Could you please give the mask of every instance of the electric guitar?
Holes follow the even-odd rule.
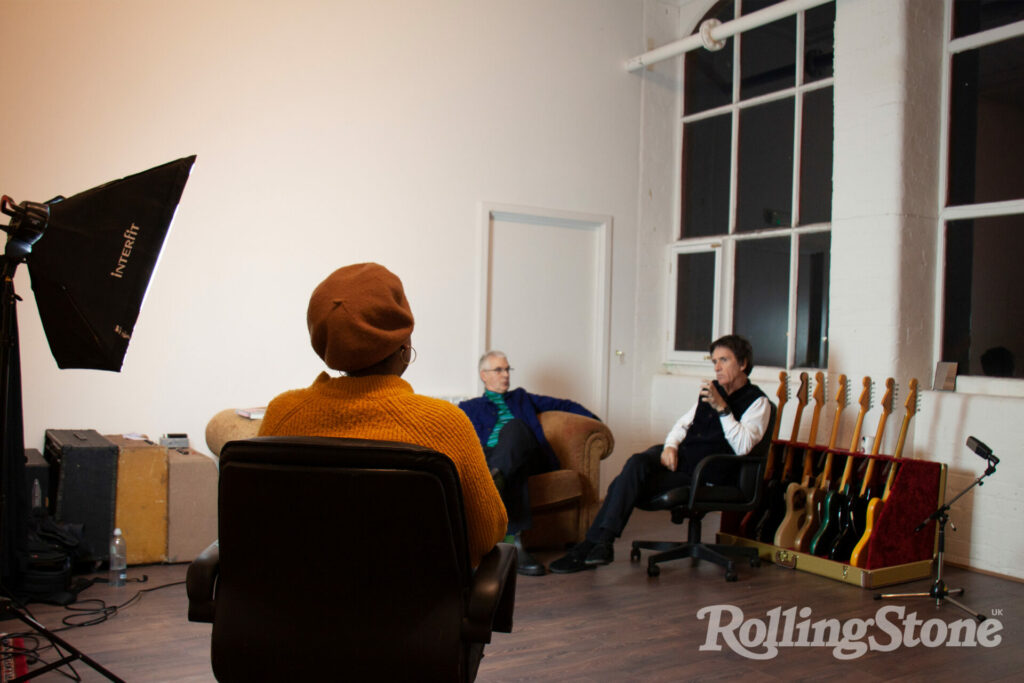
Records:
[[[874,473],[877,460],[871,456],[868,460],[859,495],[850,495],[844,507],[840,533],[830,550],[829,558],[841,562],[847,562],[864,531],[867,505],[874,492],[873,487]],[[892,413],[895,383],[891,377],[886,380],[886,391],[881,402],[882,411],[870,454],[874,456],[878,454],[888,417]]]
[[[909,392],[905,404],[905,414],[885,486],[883,494],[879,497],[874,497],[869,500],[865,516],[864,532],[851,554],[850,565],[860,568],[867,567],[867,549],[883,507],[889,496],[898,466],[897,461],[901,457],[911,419],[916,412],[918,396],[917,392],[918,382],[916,378],[912,378],[909,383]]]
[[[808,496],[814,488],[814,455],[813,448],[816,444],[820,415],[824,401],[824,375],[820,370],[815,377],[815,386],[813,397],[815,403],[803,462],[802,481],[790,483],[786,491],[786,511],[775,533],[774,545],[785,548],[793,548],[799,531],[806,517]]]
[[[783,468],[780,477],[769,482],[769,486],[764,495],[768,497],[768,505],[765,512],[759,520],[756,529],[756,536],[758,540],[767,543],[773,543],[775,532],[786,513],[786,492],[788,485],[794,481],[793,470],[794,453],[792,444],[796,439],[798,433],[803,411],[808,401],[808,376],[807,372],[801,372],[799,387],[797,391],[797,408],[794,419],[790,441],[785,447],[785,452]]]
[[[770,484],[774,477],[774,465],[776,446],[783,408],[788,399],[788,375],[786,371],[779,371],[779,387],[777,391],[777,397],[778,403],[776,413],[776,418],[772,433],[770,446],[763,479]],[[767,504],[767,496],[763,495],[758,507],[747,512],[741,520],[739,528],[739,535],[746,538],[755,538],[756,525],[763,515]]]
[[[830,438],[826,453],[824,466],[808,496],[806,505],[807,513],[794,543],[794,549],[800,552],[809,552],[814,538],[818,531],[822,521],[823,505],[832,483],[833,451],[836,445],[839,429],[841,414],[847,403],[847,379],[845,374],[840,374],[838,381],[839,386],[835,396],[836,407]]]
[[[856,458],[852,455],[859,441],[864,417],[870,407],[871,380],[869,376],[863,379],[863,388],[859,402],[861,407],[855,425],[843,474],[837,491],[828,491],[823,506],[821,526],[811,543],[810,552],[815,555],[827,556],[841,529],[843,523],[842,510],[850,491],[854,462]]]

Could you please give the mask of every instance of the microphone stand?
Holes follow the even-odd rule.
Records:
[[[943,579],[943,561],[945,541],[945,526],[948,521],[955,532],[956,528],[949,520],[948,512],[952,505],[974,487],[983,485],[983,480],[995,472],[997,460],[993,458],[986,458],[988,465],[984,473],[951,500],[941,506],[915,528],[914,532],[921,532],[933,519],[939,524],[937,556],[936,561],[936,577],[929,592],[876,594],[874,599],[920,598],[934,598],[936,602],[936,607],[940,607],[944,601],[950,602],[979,621],[984,621],[986,617],[948,596],[964,594],[964,588],[949,589]]]

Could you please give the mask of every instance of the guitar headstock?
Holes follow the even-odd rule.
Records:
[[[837,406],[837,410],[841,410],[848,404],[848,380],[845,374],[840,374],[838,381],[839,385],[835,395],[835,399]]]
[[[870,409],[871,397],[872,381],[869,376],[865,376],[863,380],[863,388],[858,402],[862,413],[866,413]]]
[[[788,400],[789,393],[788,380],[788,375],[786,371],[780,371],[779,376],[779,387],[777,391],[778,411],[781,413],[782,408]]]
[[[917,378],[912,378],[909,382],[909,390],[907,398],[904,405],[906,411],[908,415],[916,413],[918,408],[917,404],[919,399],[918,392],[918,382]]]
[[[825,398],[825,393],[824,389],[825,381],[825,377],[823,372],[819,371],[815,373],[815,388],[813,394],[813,399],[818,406],[823,405]]]
[[[895,381],[891,376],[885,380],[886,390],[881,402],[882,411],[886,415],[892,414],[893,409],[893,404],[895,393]]]
[[[800,383],[796,393],[797,397],[797,401],[800,406],[806,406],[808,402],[809,376],[807,372],[800,372]]]

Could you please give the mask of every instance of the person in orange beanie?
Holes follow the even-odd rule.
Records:
[[[344,373],[336,377],[323,371],[309,387],[284,392],[269,403],[259,432],[261,436],[331,436],[404,442],[424,446],[449,456],[456,466],[463,492],[470,555],[473,566],[504,536],[508,518],[471,422],[459,408],[445,401],[416,394],[401,376],[416,356],[410,340],[415,321],[399,277],[377,263],[360,263],[339,268],[318,285],[311,296],[307,311],[307,323],[312,347],[329,368]]]

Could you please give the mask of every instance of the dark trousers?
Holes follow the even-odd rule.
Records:
[[[610,541],[621,535],[636,504],[673,488],[689,485],[691,478],[690,474],[679,471],[671,471],[662,465],[660,459],[664,444],[657,444],[642,452],[631,456],[621,471],[610,484],[604,501],[586,535],[587,540],[594,542]]]
[[[529,476],[549,471],[547,459],[530,427],[522,420],[512,419],[502,427],[498,441],[494,447],[484,447],[484,453],[489,467],[499,469],[506,483],[500,493],[505,506],[509,522],[507,534],[516,534],[532,526],[528,488],[527,484]]]

